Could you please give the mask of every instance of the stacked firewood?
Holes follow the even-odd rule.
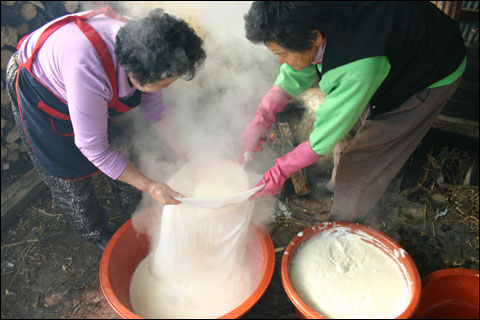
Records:
[[[39,28],[46,23],[66,14],[77,12],[79,9],[79,1],[2,1],[1,4],[1,155],[2,173],[10,171],[21,163],[20,159],[27,159],[26,150],[18,134],[10,107],[10,99],[6,87],[6,69],[9,59],[16,50],[16,46],[22,37]]]

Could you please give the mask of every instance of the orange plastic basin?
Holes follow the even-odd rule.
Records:
[[[137,267],[140,263],[148,254],[150,247],[150,238],[145,234],[139,234],[133,227],[131,219],[130,219],[122,225],[111,238],[105,249],[100,262],[99,273],[101,288],[107,300],[111,306],[122,318],[129,319],[142,319],[139,315],[135,314],[132,308],[129,295],[130,281]],[[258,237],[258,244],[257,248],[248,248],[249,252],[246,254],[258,255],[258,259],[259,263],[263,263],[263,274],[257,287],[253,292],[243,303],[233,310],[219,318],[239,318],[254,306],[265,292],[272,278],[275,264],[275,253],[273,243],[269,233],[265,228],[260,227],[255,230]]]
[[[479,319],[479,271],[475,270],[459,268],[450,268],[436,271],[426,276],[422,281],[423,285],[421,298],[414,318],[423,319],[431,318],[442,319]]]
[[[295,307],[300,318],[309,319],[325,319],[326,317],[321,315],[308,306],[295,291],[290,279],[289,270],[290,263],[297,250],[309,239],[327,230],[337,227],[344,227],[349,228],[352,232],[361,231],[381,242],[387,249],[392,251],[403,249],[398,243],[383,233],[367,226],[361,225],[357,223],[343,222],[328,222],[315,225],[304,230],[291,240],[284,252],[281,264],[281,273],[282,283],[287,295]],[[409,255],[405,253],[397,258],[398,262],[402,264],[406,274],[405,277],[411,280],[409,287],[411,293],[409,303],[403,312],[396,317],[399,318],[408,318],[412,317],[420,299],[421,289],[421,282],[417,267]]]

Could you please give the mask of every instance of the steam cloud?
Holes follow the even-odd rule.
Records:
[[[204,47],[207,57],[202,67],[192,81],[178,80],[163,92],[168,109],[169,118],[179,130],[180,139],[188,149],[193,160],[220,157],[235,159],[241,151],[240,136],[247,123],[252,120],[256,109],[267,91],[272,87],[278,72],[279,65],[274,56],[264,46],[253,44],[246,39],[243,18],[251,6],[251,2],[237,1],[220,2],[200,1],[172,1],[160,2],[137,1],[108,2],[114,8],[131,18],[141,18],[147,15],[152,9],[160,7],[167,13],[183,19],[193,27],[204,41]],[[165,182],[180,168],[172,162],[171,151],[149,126],[137,110],[129,112],[135,121],[134,151],[139,157],[137,165],[142,172],[153,179]],[[261,220],[269,220],[272,212],[273,199],[265,199],[257,204],[258,209],[269,213],[262,215],[258,213],[257,218]],[[260,171],[268,169],[273,163],[275,157],[270,150],[265,150],[260,156],[256,156],[256,162],[263,161]],[[87,10],[99,8],[98,2],[84,2],[82,9]],[[144,200],[140,208],[151,206],[152,200],[144,196]]]

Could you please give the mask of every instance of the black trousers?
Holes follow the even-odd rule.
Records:
[[[7,88],[11,101],[11,106],[18,132],[25,146],[34,166],[42,179],[49,188],[50,192],[58,210],[75,230],[88,240],[94,240],[99,238],[101,234],[107,231],[107,218],[104,210],[99,204],[92,181],[93,177],[74,181],[66,180],[53,176],[44,168],[36,157],[26,137],[22,124],[18,108],[15,87],[15,81],[18,70],[18,55],[16,52],[11,58],[8,64],[6,77],[7,81]],[[135,210],[141,199],[142,195],[141,191],[128,184],[106,177],[114,197],[113,201],[126,216],[130,217]],[[121,133],[128,127],[128,123],[120,123],[116,125],[109,125],[109,136],[114,142],[122,139]],[[113,133],[113,138],[110,133]]]

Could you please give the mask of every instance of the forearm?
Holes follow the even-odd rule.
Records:
[[[154,182],[144,175],[134,166],[129,162],[128,162],[127,166],[117,179],[118,180],[129,184],[142,191],[148,192],[148,186]]]
[[[183,197],[183,195],[170,188],[167,184],[160,182],[155,181],[149,178],[144,175],[136,168],[130,163],[128,163],[126,168],[118,178],[117,180],[127,183],[133,186],[138,189],[147,193],[156,201],[162,205],[180,204],[180,201],[176,200],[175,197]]]

